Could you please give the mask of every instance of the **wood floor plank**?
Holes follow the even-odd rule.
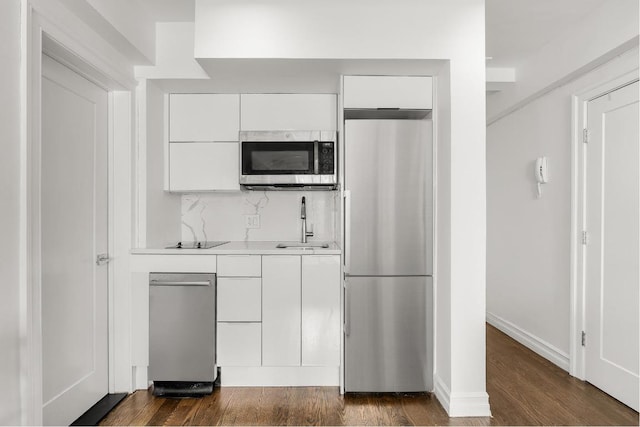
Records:
[[[261,406],[259,412],[259,419],[264,420],[266,425],[285,425],[288,417],[287,389],[283,387],[274,387],[272,388],[261,388],[260,392]]]
[[[159,425],[167,425],[167,422],[175,410],[178,405],[178,400],[174,398],[165,398],[162,404],[149,420],[146,424],[158,426]]]
[[[150,402],[140,411],[135,415],[131,421],[124,423],[127,425],[150,425],[149,422],[160,408],[164,402],[164,399],[162,398],[153,397],[148,389],[146,393],[151,396]],[[120,407],[120,405],[117,407],[116,408]]]
[[[193,418],[192,425],[217,425],[223,414],[226,408],[229,404],[233,395],[234,389],[222,388],[217,390],[209,396],[204,397],[195,411]]]
[[[179,400],[177,406],[163,424],[172,426],[183,425],[181,426],[193,425],[194,417],[205,398],[189,399],[183,399]]]
[[[112,425],[127,425],[149,404],[153,397],[149,394],[145,393],[133,393],[126,397],[121,404],[116,407],[118,410],[112,410],[105,418],[102,422],[107,422]]]
[[[129,396],[102,421],[101,425],[346,425],[448,425],[471,426],[504,425],[639,425],[638,413],[617,401],[591,385],[570,376],[563,370],[513,340],[491,326],[487,326],[487,388],[493,417],[471,418],[449,418],[433,394],[354,394],[340,395],[338,387],[225,387],[216,389],[212,395],[197,399],[168,399],[153,397],[149,391],[139,391]]]

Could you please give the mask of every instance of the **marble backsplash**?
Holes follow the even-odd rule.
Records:
[[[301,225],[300,212],[302,195],[306,197],[307,215],[307,226],[314,231],[314,236],[308,241],[336,241],[337,226],[336,227],[339,192],[311,191],[243,191],[238,193],[212,193],[186,194],[182,196],[182,210],[181,214],[182,226],[181,237],[183,241],[225,240],[234,241],[298,241],[301,236]],[[245,215],[260,215],[260,228],[246,228]]]

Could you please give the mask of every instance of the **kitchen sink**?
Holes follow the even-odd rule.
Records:
[[[275,247],[282,249],[310,249],[329,248],[329,243],[280,243]]]

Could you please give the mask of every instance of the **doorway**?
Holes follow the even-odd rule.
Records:
[[[41,160],[40,206],[41,212],[42,371],[43,424],[68,425],[76,419],[108,393],[108,271],[106,266],[108,245],[108,92],[48,56],[42,55]]]
[[[582,99],[580,116],[585,130],[577,152],[578,183],[577,218],[579,243],[576,252],[577,281],[576,304],[574,320],[577,350],[572,353],[572,374],[591,383],[637,411],[639,400],[639,341],[640,221],[640,170],[638,91],[637,71],[633,80],[611,82],[607,88],[585,95]]]

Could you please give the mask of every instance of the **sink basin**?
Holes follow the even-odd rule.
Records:
[[[280,243],[275,247],[282,249],[310,249],[329,248],[329,243]]]

